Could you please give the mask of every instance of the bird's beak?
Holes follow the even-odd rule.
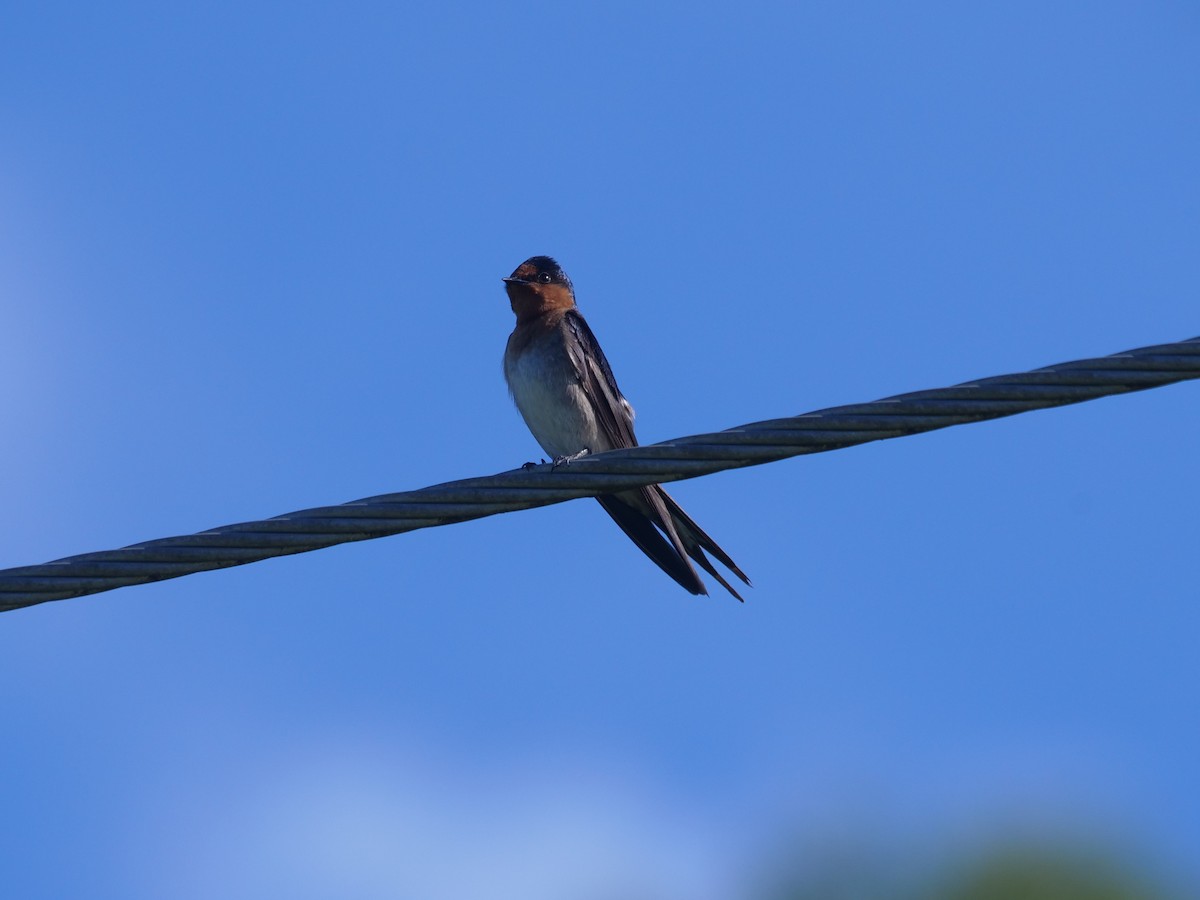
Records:
[[[501,280],[507,284],[528,284],[528,281],[519,278],[511,277],[505,277]]]

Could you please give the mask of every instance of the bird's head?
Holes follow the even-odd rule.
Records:
[[[534,256],[524,262],[514,270],[510,276],[503,279],[510,303],[519,320],[556,308],[569,308],[575,305],[572,283],[560,266],[553,258],[546,256]]]

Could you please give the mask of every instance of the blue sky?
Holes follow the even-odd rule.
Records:
[[[635,408],[643,442],[1200,335],[1200,15],[1190,3],[653,5],[399,6],[256,4],[40,4],[7,11],[0,39],[0,458],[1,566],[14,566],[513,467],[540,454],[506,395],[498,361],[513,322],[499,279],[533,253],[558,257]],[[755,580],[746,602],[688,596],[646,561],[593,502],[578,502],[39,607],[0,618],[0,866],[13,896],[558,898],[578,895],[700,900],[746,896],[763,872],[818,864],[830,846],[865,843],[918,859],[1023,833],[1101,844],[1133,855],[1167,879],[1196,880],[1200,823],[1196,548],[1198,387],[1192,384],[704,478],[671,490]]]

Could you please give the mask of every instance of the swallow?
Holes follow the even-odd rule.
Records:
[[[577,306],[572,283],[554,258],[535,255],[502,280],[517,322],[504,353],[504,373],[512,398],[533,436],[558,467],[588,454],[638,446],[634,431],[634,410],[621,392],[602,349]],[[692,564],[693,559],[739,601],[743,599],[716,569],[704,551],[709,552],[748,586],[749,579],[711,537],[702,530],[658,484],[595,498],[625,533],[662,570],[693,595],[709,593]]]

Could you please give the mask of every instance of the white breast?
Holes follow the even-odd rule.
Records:
[[[580,387],[564,349],[550,341],[536,347],[530,347],[513,361],[506,360],[505,375],[516,405],[532,434],[545,451],[553,457],[571,455],[585,448],[595,453],[612,448],[601,434],[589,400]]]

